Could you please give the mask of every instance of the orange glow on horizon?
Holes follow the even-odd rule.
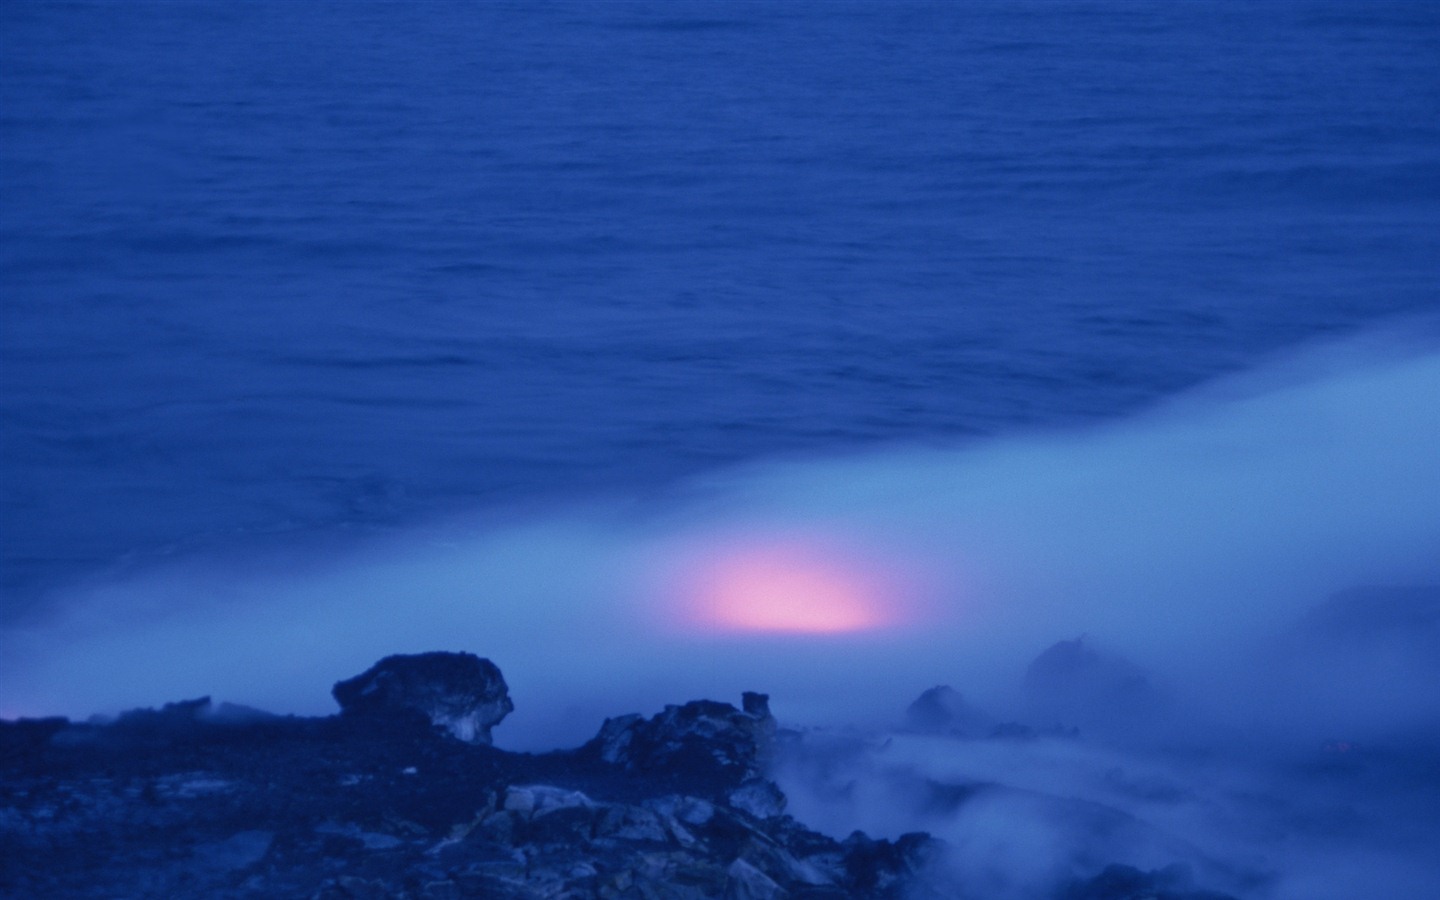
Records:
[[[878,630],[906,623],[914,612],[902,601],[899,580],[851,555],[794,542],[771,542],[761,546],[743,545],[717,551],[682,567],[674,599],[679,600],[680,627],[708,632],[807,635],[836,635]]]

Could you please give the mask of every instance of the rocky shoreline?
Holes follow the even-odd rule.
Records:
[[[740,707],[707,699],[670,707],[649,719],[636,714],[608,720],[594,739],[577,749],[543,754],[511,753],[490,746],[490,730],[513,708],[499,668],[468,653],[390,657],[333,690],[343,712],[326,718],[282,717],[202,699],[131,712],[105,723],[78,723],[58,718],[0,722],[0,892],[19,897],[425,898],[731,898],[735,900],[955,897],[944,876],[945,845],[926,834],[907,834],[891,841],[854,833],[842,841],[820,834],[785,814],[786,797],[765,773],[777,742],[795,738],[778,729],[764,695],[746,693]],[[1218,895],[1166,890],[1166,875],[1116,866],[1063,890],[1070,900],[1214,897]]]

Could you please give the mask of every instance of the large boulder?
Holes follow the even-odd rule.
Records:
[[[432,652],[413,655],[395,655],[384,658],[359,676],[335,684],[332,693],[346,716],[372,716],[418,712],[463,742],[491,744],[491,729],[514,709],[506,683],[498,667],[488,660],[469,653]]]
[[[731,704],[708,700],[694,701],[679,706],[671,705],[652,718],[630,715],[606,720],[598,734],[581,751],[629,771],[676,778],[694,789],[723,793],[762,778],[772,753],[777,724],[769,711],[767,695],[746,692],[740,710]]]

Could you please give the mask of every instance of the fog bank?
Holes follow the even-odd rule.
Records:
[[[1080,433],[1025,435],[959,447],[891,448],[840,458],[755,465],[691,483],[664,496],[578,505],[569,511],[450,523],[337,557],[298,551],[223,563],[195,560],[57,599],[50,619],[0,635],[0,715],[89,714],[202,694],[279,711],[328,712],[328,686],[389,653],[462,648],[496,660],[510,681],[518,711],[496,733],[500,745],[535,747],[582,740],[608,715],[708,695],[731,698],[744,688],[769,691],[782,721],[883,723],[926,686],[947,681],[1001,713],[1024,713],[1024,667],[1046,646],[1081,636],[1143,670],[1157,689],[1214,725],[1251,733],[1283,719],[1282,737],[1409,732],[1435,723],[1438,700],[1409,681],[1424,667],[1423,654],[1381,648],[1380,663],[1353,662],[1340,685],[1288,637],[1331,593],[1356,586],[1440,584],[1440,354],[1428,324],[1422,335],[1374,337],[1322,348],[1192,393],[1140,416]]]

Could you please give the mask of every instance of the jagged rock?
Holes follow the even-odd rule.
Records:
[[[866,889],[887,890],[907,876],[918,873],[934,861],[941,851],[941,843],[926,833],[905,833],[894,841],[873,839],[858,831],[851,834],[842,844],[845,850],[844,863],[856,886]]]
[[[713,788],[736,788],[748,781],[760,778],[773,750],[776,725],[765,695],[750,693],[743,695],[744,710],[716,701],[693,701],[680,706],[672,705],[648,720],[636,714],[607,720],[596,737],[581,750],[632,772],[671,772],[683,779],[702,782]]]
[[[910,844],[854,838],[844,845],[782,814],[785,796],[761,775],[776,731],[764,694],[745,694],[741,708],[705,701],[670,707],[650,720],[635,716],[611,721],[585,749],[524,755],[451,739],[430,723],[435,704],[407,705],[404,700],[465,692],[466,679],[445,679],[422,656],[385,659],[364,676],[336,687],[346,712],[329,718],[217,716],[206,699],[131,714],[106,724],[0,722],[0,845],[16,851],[0,855],[0,895],[204,899],[409,897],[429,900],[571,898],[710,900],[722,897],[809,900],[891,900],[922,881]],[[436,656],[472,670],[483,661],[453,653]]]
[[[492,662],[469,653],[434,652],[415,655],[387,656],[361,675],[335,684],[332,693],[346,715],[378,715],[417,711],[464,742],[491,744],[491,729],[513,710],[506,683],[499,669]]]
[[[781,790],[773,782],[762,779],[752,779],[727,794],[726,798],[730,806],[743,811],[759,819],[764,819],[783,814],[787,804],[787,799]]]
[[[994,728],[995,720],[967,702],[961,694],[947,685],[940,685],[927,690],[908,707],[905,718],[906,728],[923,733],[954,735],[968,737],[982,736]]]
[[[759,719],[773,719],[769,707],[769,695],[747,691],[742,693],[742,708],[744,712]]]
[[[596,836],[623,841],[665,843],[670,839],[671,835],[658,814],[648,808],[624,805],[615,805],[608,808],[598,817],[595,827]]]
[[[749,863],[742,859],[736,859],[726,871],[725,895],[726,900],[782,900],[790,895],[780,885]]]
[[[773,873],[777,879],[785,883],[816,887],[833,885],[844,878],[843,869],[830,865],[828,860],[823,859],[816,861],[799,859],[776,840],[762,839],[758,836],[747,843],[740,856],[764,872]]]
[[[515,791],[522,790],[529,793],[532,798],[532,818],[538,818],[562,810],[577,809],[593,809],[598,805],[583,792],[546,785],[533,785],[522,788],[512,788],[507,797]]]
[[[660,814],[674,818],[688,825],[701,826],[708,824],[716,813],[715,805],[702,799],[688,796],[670,795],[645,802],[647,807]]]
[[[509,810],[499,810],[485,817],[478,827],[484,834],[496,843],[509,844],[515,840],[520,820],[520,815]]]

